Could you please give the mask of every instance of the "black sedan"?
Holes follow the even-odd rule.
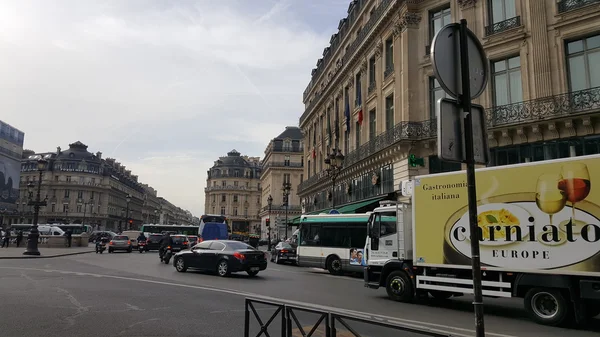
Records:
[[[284,262],[291,262],[295,265],[297,261],[296,252],[296,246],[286,242],[280,242],[271,250],[271,262],[276,262],[274,263],[280,264]]]
[[[210,240],[199,243],[190,250],[180,252],[174,255],[173,264],[177,271],[184,272],[189,268],[210,271],[215,271],[219,276],[224,277],[237,272],[245,272],[251,277],[256,276],[259,272],[267,268],[267,261],[265,253],[239,241],[229,240]]]

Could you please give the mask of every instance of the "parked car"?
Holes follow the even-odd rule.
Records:
[[[173,262],[174,266],[178,272],[184,272],[189,268],[215,272],[222,277],[228,276],[232,273],[241,272],[245,272],[252,277],[256,276],[259,272],[267,268],[267,261],[265,253],[239,241],[229,240],[210,240],[199,243],[190,250],[182,251],[175,254]]]

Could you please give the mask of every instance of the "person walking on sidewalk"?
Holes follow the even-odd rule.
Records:
[[[22,230],[19,230],[17,233],[16,240],[16,244],[17,248],[21,246],[20,245],[23,239],[23,234]]]
[[[9,247],[10,239],[10,231],[7,229],[3,231],[2,240],[2,248],[6,247],[7,248]]]
[[[66,233],[67,248],[68,247],[70,248],[72,245],[72,232],[69,228]]]

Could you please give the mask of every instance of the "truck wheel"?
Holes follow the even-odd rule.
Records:
[[[437,299],[438,300],[446,300],[452,297],[453,295],[452,293],[443,291],[434,290],[430,290],[429,292],[433,298]]]
[[[535,321],[540,324],[552,326],[558,326],[565,325],[571,312],[572,312],[569,302],[562,293],[558,289],[546,288],[531,288],[526,294],[524,298],[524,304],[525,308],[532,318]]]
[[[386,282],[386,290],[388,295],[392,300],[400,302],[411,302],[414,297],[414,287],[412,281],[404,271],[394,271],[388,275]]]

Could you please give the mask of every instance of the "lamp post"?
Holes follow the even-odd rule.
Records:
[[[39,177],[37,185],[37,191],[35,200],[30,200],[27,204],[34,207],[34,213],[33,224],[30,231],[28,235],[27,249],[22,255],[41,255],[38,249],[38,245],[39,233],[38,226],[39,210],[41,206],[47,206],[46,200],[40,200],[41,186],[43,172],[46,170],[48,162],[42,158],[38,160],[37,166],[39,173]],[[30,191],[30,196],[32,195],[34,186],[31,182],[28,186],[28,188]]]
[[[270,253],[271,249],[271,210],[273,199],[271,195],[269,195],[267,199],[268,207],[268,227],[267,225],[268,250]]]
[[[131,230],[131,224],[129,221],[129,205],[131,201],[131,195],[127,194],[126,199],[126,222],[127,220],[126,227],[129,229],[127,230]]]
[[[343,162],[344,158],[345,158],[340,149],[336,148],[332,149],[330,155],[329,153],[323,162],[328,165],[326,172],[327,176],[331,179],[332,183],[332,190],[331,199],[332,204],[331,208],[334,209],[335,207],[335,182],[341,171],[343,167]]]
[[[291,189],[291,183],[287,182],[285,182],[284,181],[282,190],[283,192],[283,204],[285,208],[285,227],[286,239],[289,239],[288,232],[288,215],[289,197]]]
[[[154,224],[158,223],[157,222],[158,209],[157,211],[157,209],[154,209]]]

